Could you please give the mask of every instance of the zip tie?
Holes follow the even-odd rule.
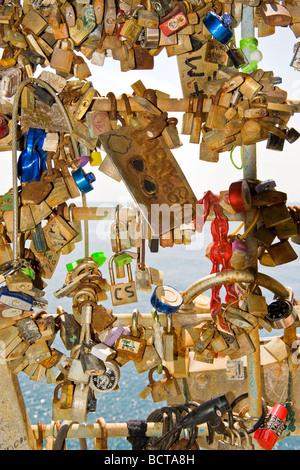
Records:
[[[242,146],[240,147],[241,161],[241,167],[238,167],[233,160],[233,159],[232,155],[234,150],[236,147],[237,146],[233,146],[230,152],[230,159],[235,168],[239,170],[243,169],[244,165],[244,158]]]

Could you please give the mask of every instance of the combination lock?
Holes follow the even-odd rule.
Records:
[[[268,314],[265,318],[270,322],[273,328],[278,329],[286,328],[292,325],[298,317],[297,313],[293,307],[293,294],[290,288],[287,289],[291,292],[290,293],[289,299],[277,299],[272,302],[268,305]]]
[[[95,392],[100,393],[105,393],[109,392],[113,390],[117,387],[120,375],[119,367],[116,362],[112,361],[108,361],[104,363],[106,370],[103,375],[92,375],[89,385]]]

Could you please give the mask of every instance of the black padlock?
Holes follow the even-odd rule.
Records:
[[[278,151],[282,151],[284,147],[285,139],[276,135],[271,132],[269,132],[269,136],[267,141],[266,148],[269,149]],[[285,130],[282,130],[282,132],[285,132]]]
[[[233,66],[238,69],[239,68],[247,65],[248,63],[248,61],[243,53],[240,49],[236,48],[231,48],[233,49],[228,49],[226,52]]]
[[[300,137],[300,133],[295,129],[294,128],[290,128],[286,133],[286,139],[289,143],[293,143]]]

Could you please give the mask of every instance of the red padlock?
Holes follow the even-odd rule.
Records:
[[[286,407],[280,404],[276,404],[271,410],[265,421],[265,427],[261,429],[257,429],[254,434],[254,437],[257,441],[260,447],[266,450],[272,450],[278,438],[282,433],[285,427],[285,423],[288,413],[288,411]]]
[[[230,203],[232,207],[236,213],[247,212],[251,209],[251,194],[249,186],[247,180],[241,180],[230,184],[229,190],[229,197]]]
[[[175,33],[188,24],[188,20],[186,14],[186,7],[184,2],[179,2],[174,9],[172,9],[170,13],[168,13],[165,17],[161,18],[161,23],[159,27],[165,36],[169,36]]]

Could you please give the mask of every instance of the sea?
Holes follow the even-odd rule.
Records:
[[[146,265],[164,271],[164,284],[169,285],[180,291],[184,291],[187,287],[196,281],[210,274],[211,268],[211,262],[205,255],[205,249],[211,241],[210,222],[206,222],[202,233],[193,236],[191,245],[175,245],[171,248],[160,248],[158,253],[151,253],[146,244]],[[148,372],[139,374],[131,360],[120,369],[119,389],[108,393],[97,394],[97,406],[96,411],[88,414],[87,423],[96,423],[98,418],[103,417],[108,423],[121,423],[130,420],[145,420],[153,410],[165,405],[165,401],[154,405],[150,394],[146,399],[140,399],[138,395],[148,383]],[[25,373],[19,372],[18,377],[31,424],[35,424],[40,421],[44,424],[51,424],[53,392],[56,385],[31,381]],[[54,275],[51,280],[47,280],[47,286],[45,290],[45,296],[48,301],[47,313],[55,313],[57,306],[61,305],[67,312],[72,313],[72,300],[66,297],[58,300],[52,294],[63,285],[67,271],[66,264],[83,257],[83,242],[76,244],[75,250],[67,255],[61,256]],[[294,249],[298,255],[298,259],[290,263],[274,268],[259,266],[259,271],[271,276],[286,286],[290,286],[293,290],[296,298],[300,298],[300,284],[299,280],[300,266],[300,245],[292,243]],[[90,221],[89,226],[89,253],[103,250],[109,260],[112,253],[109,235],[111,221]],[[150,294],[138,294],[138,303],[112,308],[115,313],[128,313],[137,307],[142,314],[151,312]],[[293,450],[300,449],[300,437],[294,436],[287,438],[276,444],[274,450]],[[125,438],[108,438],[108,450],[131,450],[131,445]],[[67,450],[79,450],[79,445],[77,439],[67,439]],[[65,353],[66,351],[58,334],[52,346]],[[109,280],[108,260],[101,268],[102,276]],[[240,225],[233,222],[229,224],[231,233]],[[103,304],[107,309],[112,307],[110,297]],[[93,439],[87,439],[88,450],[93,449]],[[268,301],[272,301],[272,295],[267,291],[263,291]],[[268,332],[262,330],[263,336],[267,336]]]

